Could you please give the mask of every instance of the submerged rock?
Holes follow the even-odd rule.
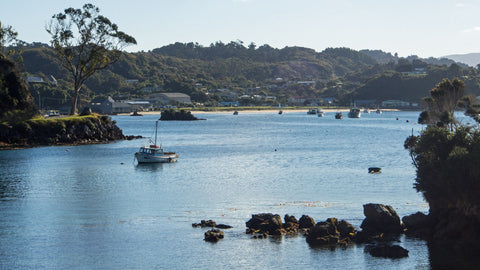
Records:
[[[216,226],[216,222],[212,220],[201,220],[201,222],[199,223],[193,223],[192,226],[195,227],[214,227]]]
[[[373,256],[375,257],[394,258],[401,258],[408,257],[408,255],[409,251],[406,249],[398,245],[391,245],[393,246],[385,245],[367,245],[365,248],[365,252],[367,252]]]
[[[205,231],[204,237],[205,235],[204,240],[210,242],[218,242],[219,240],[224,238],[224,232],[220,230],[214,229],[213,229],[206,232]]]

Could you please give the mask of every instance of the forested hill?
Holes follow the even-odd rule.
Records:
[[[81,93],[81,100],[83,104],[95,97],[109,95],[119,99],[144,97],[149,91],[180,92],[189,94],[194,102],[213,104],[223,101],[233,101],[235,96],[249,95],[276,96],[275,103],[286,103],[290,97],[300,97],[309,100],[316,100],[327,97],[335,97],[339,102],[349,103],[353,97],[357,99],[379,97],[383,100],[396,98],[416,102],[438,83],[436,76],[427,76],[432,73],[445,75],[446,79],[455,76],[468,76],[471,93],[480,93],[477,70],[465,66],[454,64],[456,73],[449,72],[453,61],[444,59],[421,59],[414,56],[403,58],[380,51],[369,50],[357,51],[347,48],[328,48],[320,52],[308,48],[296,47],[274,48],[268,45],[257,46],[253,43],[245,47],[241,41],[233,41],[229,43],[216,42],[207,47],[194,43],[177,43],[158,48],[148,52],[126,53],[119,61],[107,69],[99,72],[89,79]],[[43,44],[34,44],[23,49],[24,70],[31,76],[39,76],[48,81],[52,74],[56,80],[56,85],[36,84],[30,88],[35,99],[39,96],[48,97],[43,104],[63,102],[67,103],[70,95],[68,74],[58,64],[51,48]],[[228,89],[227,93],[216,93],[215,89]],[[257,102],[246,98],[243,103],[251,104]],[[413,86],[414,91],[402,87],[398,85]],[[408,81],[408,84],[398,84],[398,79]],[[393,95],[388,94],[393,88],[397,92]],[[422,70],[419,75],[413,73],[417,70]],[[378,79],[382,83],[375,83]]]

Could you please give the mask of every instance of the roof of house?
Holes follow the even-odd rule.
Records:
[[[169,98],[189,98],[190,96],[186,94],[182,93],[160,93],[163,95]]]

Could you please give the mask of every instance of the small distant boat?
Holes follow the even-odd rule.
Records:
[[[321,109],[320,108],[317,112],[317,116],[319,117],[323,117],[325,113],[326,112]]]
[[[311,110],[310,108],[307,112],[307,114],[312,115],[313,115],[317,114],[318,110],[319,109],[313,108]]]
[[[341,112],[337,112],[335,115],[335,119],[343,119],[343,114]]]
[[[363,112],[367,114],[368,114],[371,112],[367,109],[369,108],[365,108]]]
[[[369,167],[368,169],[368,173],[373,174],[381,173],[381,168],[379,167]]]
[[[281,110],[277,113],[280,115],[284,114],[283,113],[283,111]]]
[[[233,115],[238,115],[238,111],[234,111]]]
[[[139,163],[168,163],[177,162],[179,155],[174,152],[164,152],[162,146],[157,145],[157,139],[158,121],[156,121],[155,132],[155,139],[154,144],[152,144],[140,147],[140,150],[133,155]]]
[[[377,109],[376,112],[378,114],[382,114],[382,111],[379,109]]]
[[[360,118],[361,114],[361,110],[358,108],[354,107],[352,108],[351,108],[348,114],[348,117],[351,118]]]

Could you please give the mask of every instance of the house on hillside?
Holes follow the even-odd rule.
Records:
[[[43,83],[45,82],[42,77],[34,76],[27,76],[26,78],[26,82],[29,83]]]
[[[381,104],[382,107],[389,107],[394,108],[409,107],[411,104],[409,102],[398,100],[385,100],[387,101],[383,101]]]
[[[110,97],[106,98],[97,98],[90,101],[88,106],[89,106],[92,111],[97,113],[104,114],[112,114],[125,113],[129,113],[133,111],[131,105],[127,103],[121,102],[117,102]]]

